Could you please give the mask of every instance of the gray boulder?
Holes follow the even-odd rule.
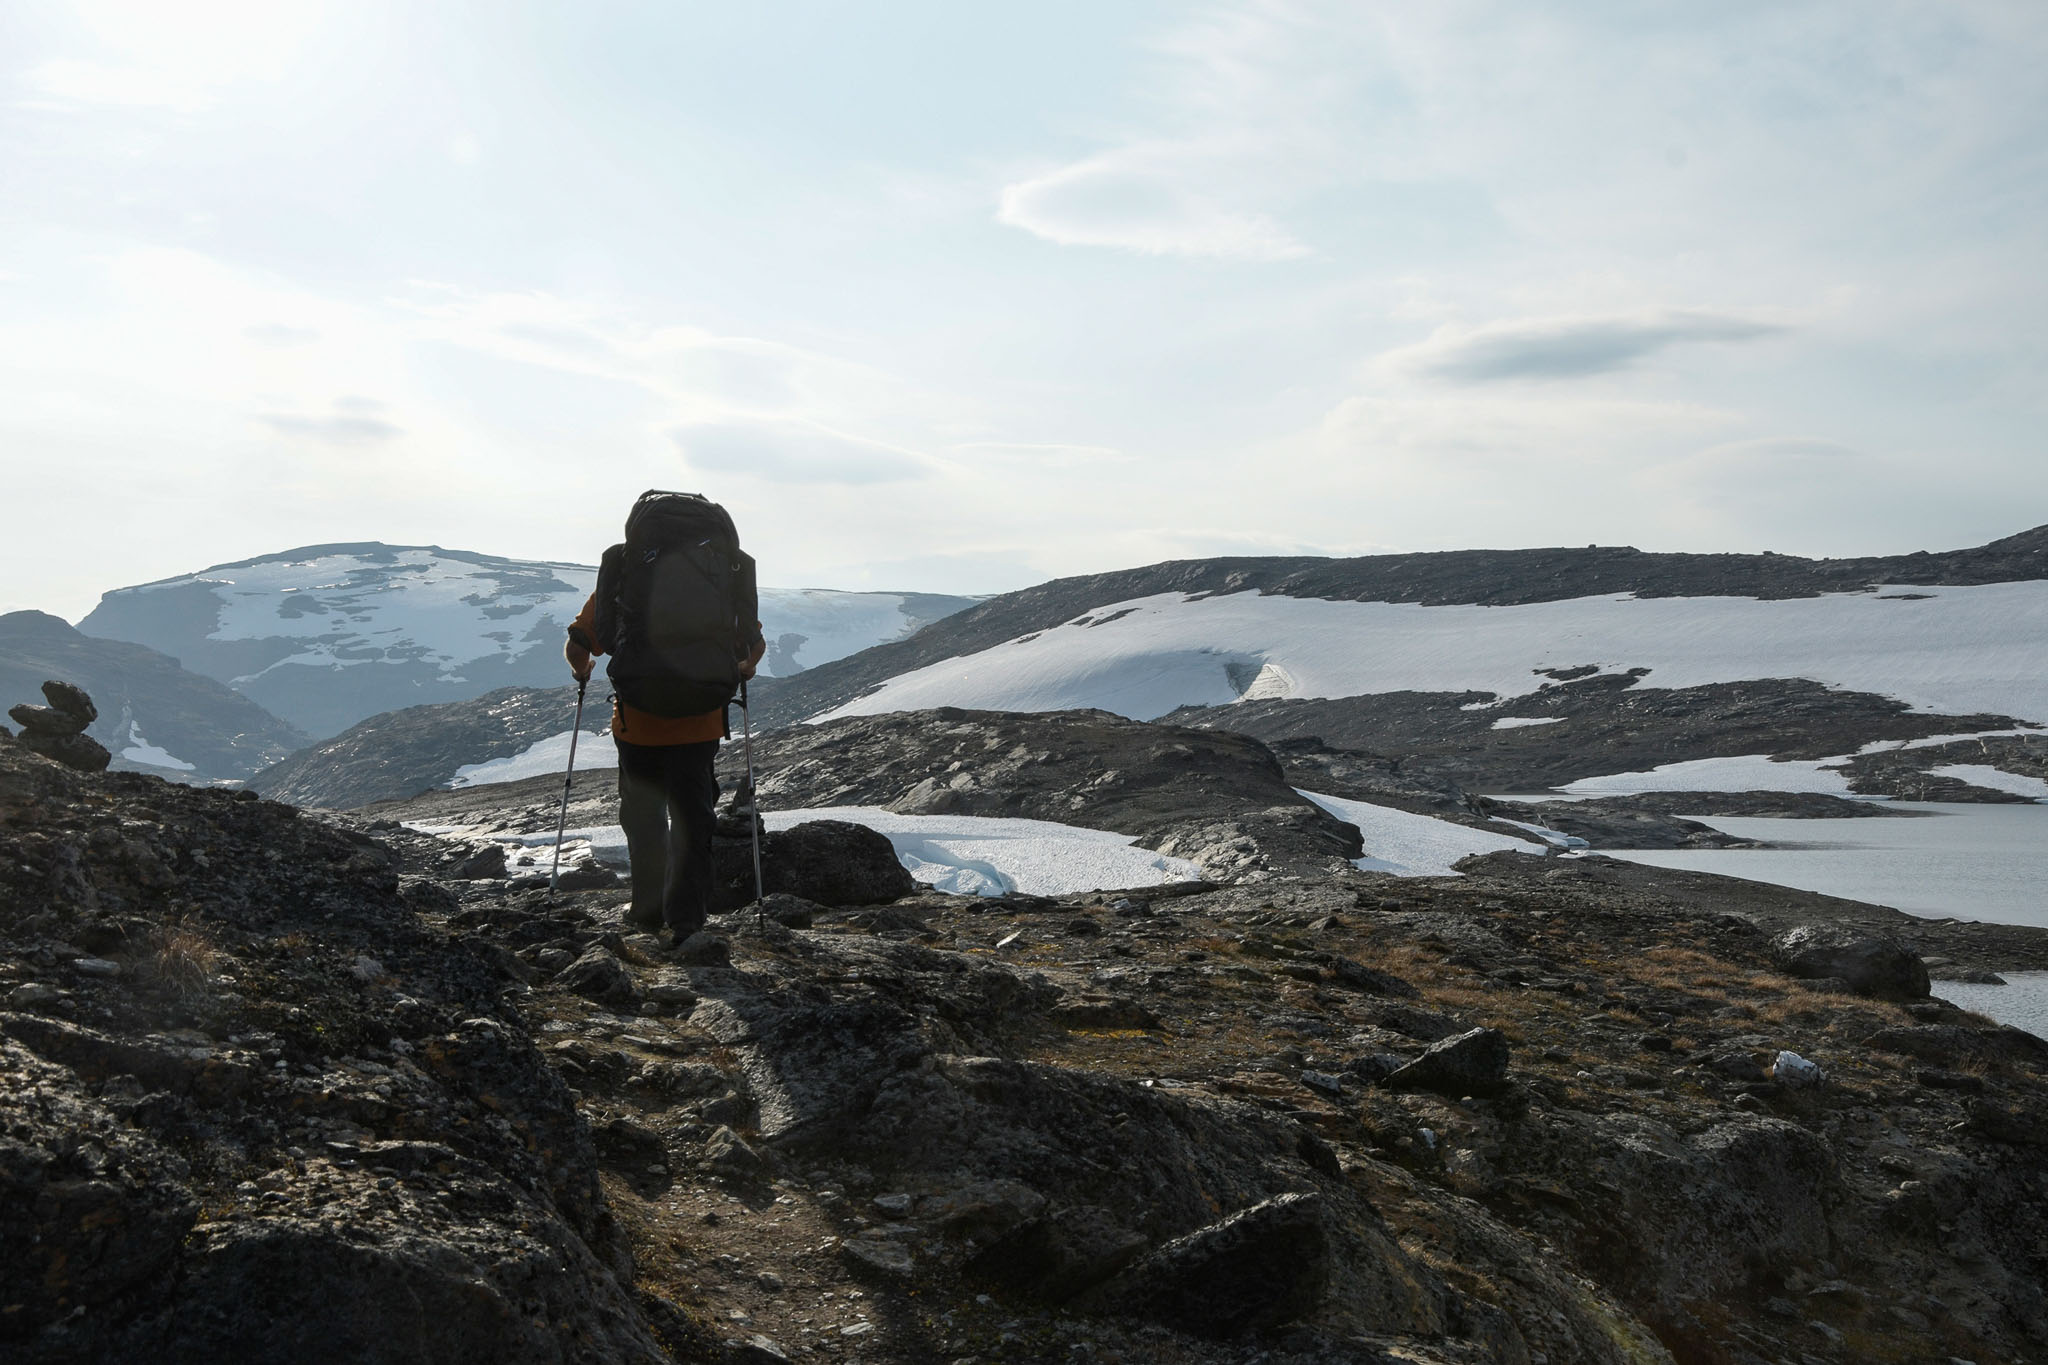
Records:
[[[1391,1088],[1428,1090],[1453,1097],[1493,1094],[1505,1087],[1511,1052],[1506,1037],[1497,1029],[1481,1027],[1442,1040],[1432,1045],[1418,1058],[1388,1075],[1382,1083]]]
[[[627,1007],[637,1003],[639,992],[630,974],[618,958],[602,946],[594,946],[563,969],[553,983],[577,994],[614,1007]]]
[[[72,768],[88,772],[104,771],[111,763],[112,755],[104,746],[90,736],[82,733],[56,734],[25,730],[19,738],[21,744],[32,751]],[[17,707],[16,712],[26,709]]]
[[[1162,1246],[1109,1288],[1127,1310],[1203,1336],[1222,1339],[1276,1327],[1313,1312],[1331,1278],[1331,1247],[1322,1223],[1322,1200],[1317,1196],[1290,1192],[1271,1198]]]
[[[842,821],[819,820],[761,837],[761,880],[766,893],[793,896],[829,907],[885,903],[913,893],[917,886],[886,837],[867,827]],[[754,901],[753,853],[750,839],[715,839],[716,910],[731,910]]]
[[[1892,1000],[1925,999],[1930,993],[1928,971],[1917,953],[1892,936],[1847,925],[1813,924],[1798,926],[1778,936],[1771,944],[1771,957],[1778,969],[1793,977],[1814,980],[1837,979],[1857,994]]]

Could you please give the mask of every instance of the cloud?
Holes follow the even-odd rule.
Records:
[[[145,109],[162,109],[182,113],[194,113],[215,101],[205,84],[188,79],[179,72],[110,65],[95,62],[61,59],[43,63],[25,74],[25,84],[42,96],[60,106],[104,106]]]
[[[336,446],[360,446],[376,444],[393,439],[403,434],[402,429],[391,423],[373,417],[343,414],[316,418],[266,413],[257,419],[281,436],[306,438]]]
[[[1423,343],[1388,353],[1387,361],[1426,376],[1462,384],[1582,378],[1621,370],[1675,345],[1704,342],[1744,342],[1781,335],[1790,329],[1783,324],[1706,310],[1666,310],[1644,314],[1520,319],[1465,329],[1445,326]]]
[[[1229,209],[1191,181],[1201,178],[1189,167],[1167,164],[1179,159],[1131,149],[1100,155],[1003,188],[999,197],[998,221],[1062,245],[1102,246],[1155,254],[1263,261],[1293,260],[1313,253],[1265,215]]]
[[[927,463],[909,452],[808,424],[727,421],[690,424],[671,433],[690,464],[700,471],[831,484],[861,485],[919,479],[933,472]]]
[[[310,344],[320,339],[320,332],[316,329],[278,323],[268,323],[245,327],[243,335],[263,345],[277,347],[292,347]]]

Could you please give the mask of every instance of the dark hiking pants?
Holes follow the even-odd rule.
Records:
[[[632,896],[629,918],[644,929],[664,924],[680,936],[701,929],[710,911],[714,881],[712,846],[718,788],[713,766],[719,741],[649,747],[618,740],[621,820],[630,855]]]

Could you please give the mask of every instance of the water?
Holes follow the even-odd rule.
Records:
[[[1768,849],[1614,851],[1611,856],[1658,866],[1704,871],[1887,905],[1915,915],[2048,927],[2048,805],[1973,805],[1949,803],[1898,803],[1899,808],[1935,812],[1926,818],[1779,819],[1748,817],[1692,817],[1726,833],[1779,845]],[[2048,1038],[2048,971],[2005,972],[2006,986],[1935,981],[1934,994],[2002,1022]]]
[[[1984,1014],[2002,1023],[2023,1029],[2043,1038],[2048,1038],[2048,971],[2002,972],[2006,985],[1983,985],[1949,981],[1932,982],[1933,994],[1964,1008]]]
[[[1765,849],[1611,851],[1611,856],[1650,865],[1694,870],[1765,882],[1893,907],[1914,915],[2048,927],[2048,804],[1987,805],[1901,802],[1898,809],[1931,812],[1926,818],[1829,818],[1689,817],[1736,837],[1772,843]]]

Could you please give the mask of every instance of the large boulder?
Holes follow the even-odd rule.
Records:
[[[766,893],[790,895],[828,907],[885,903],[913,893],[918,886],[902,864],[888,838],[865,826],[837,820],[818,820],[761,836],[761,877]],[[730,910],[754,901],[753,850],[745,836],[714,840],[717,910]]]
[[[1931,993],[1926,966],[1916,952],[1891,935],[1847,925],[1807,924],[1790,929],[1772,941],[1771,956],[1778,969],[1796,978],[1841,981],[1857,994],[1892,1000],[1924,999]]]
[[[1147,1257],[1111,1288],[1114,1297],[1128,1310],[1210,1338],[1228,1338],[1279,1326],[1312,1313],[1330,1282],[1332,1251],[1322,1223],[1319,1196],[1286,1192],[1169,1242]]]
[[[1481,1027],[1435,1042],[1418,1058],[1388,1075],[1383,1083],[1390,1088],[1429,1090],[1452,1097],[1494,1094],[1506,1085],[1510,1056],[1508,1040],[1498,1029]]]

